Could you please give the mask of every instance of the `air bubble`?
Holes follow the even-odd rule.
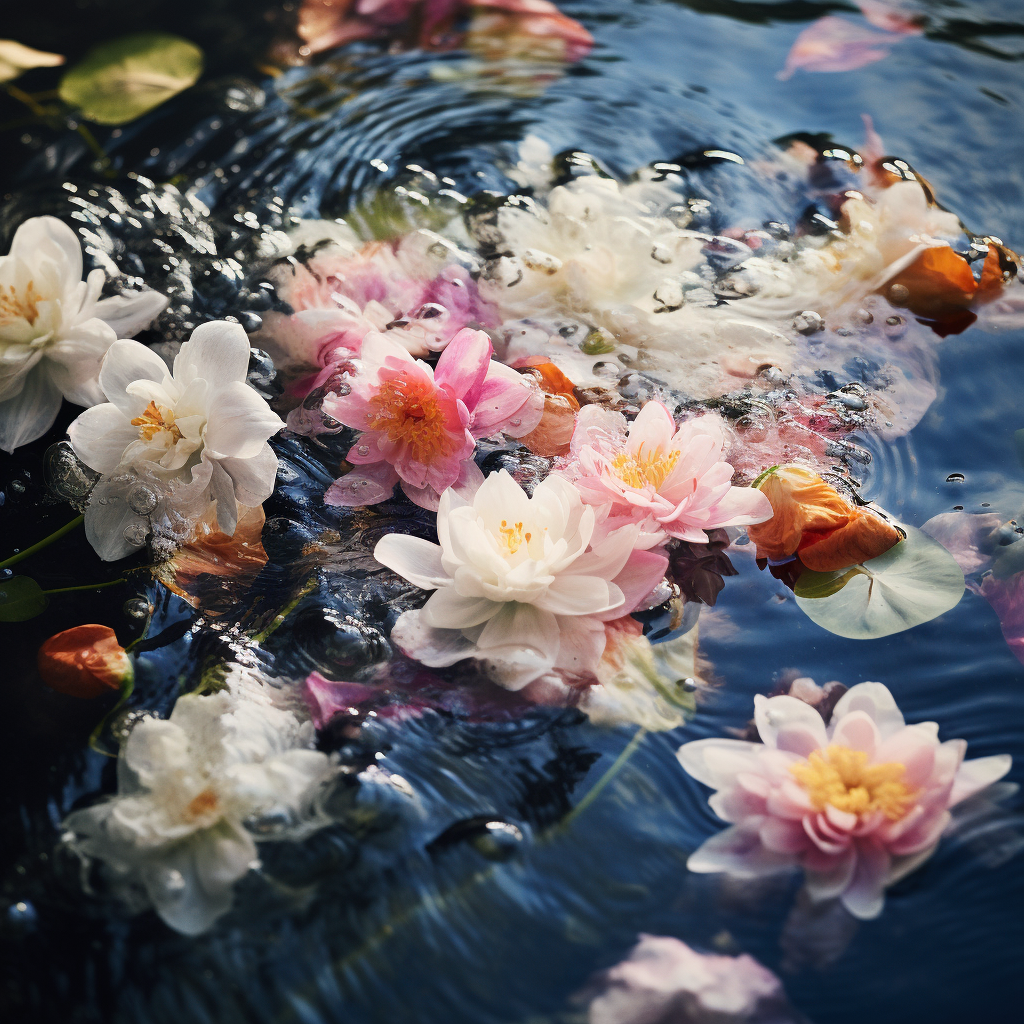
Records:
[[[824,329],[825,326],[823,318],[816,311],[802,311],[795,317],[791,323],[792,328],[799,333],[806,335],[810,335]]]
[[[147,527],[140,523],[131,523],[123,529],[123,536],[126,542],[135,547],[140,547],[145,543],[148,532]]]
[[[888,291],[888,296],[889,300],[893,305],[905,307],[910,297],[910,291],[905,285],[899,284],[892,284]]]
[[[147,486],[140,484],[135,487],[129,492],[127,500],[130,508],[135,512],[141,515],[147,515],[155,509],[157,504],[157,494]]]
[[[952,473],[947,476],[946,481],[948,483],[959,484],[965,482],[965,475],[961,473]]]
[[[13,480],[9,485],[9,491],[18,494],[23,494],[26,490],[25,484],[19,480]]]
[[[124,614],[132,618],[143,619],[147,617],[151,611],[151,605],[147,599],[141,597],[137,597],[128,600],[124,603],[123,608]]]

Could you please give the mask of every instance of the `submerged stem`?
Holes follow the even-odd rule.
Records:
[[[52,544],[78,526],[84,521],[84,516],[80,515],[53,533],[33,545],[1,562],[0,569],[4,569],[21,561]]]
[[[127,582],[123,577],[116,580],[97,584],[65,587],[45,590],[42,592],[47,595],[64,593],[77,591],[94,590],[102,589]]]

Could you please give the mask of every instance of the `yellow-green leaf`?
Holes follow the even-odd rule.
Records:
[[[82,61],[63,75],[59,89],[61,99],[80,110],[83,117],[101,124],[123,124],[144,114],[195,83],[203,71],[203,55],[199,47],[185,39],[165,33],[142,33],[116,39],[94,48]]]

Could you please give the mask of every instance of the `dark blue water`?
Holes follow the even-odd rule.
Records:
[[[909,721],[937,720],[943,737],[964,737],[971,757],[1013,753],[1012,782],[1024,780],[1024,669],[1004,643],[994,611],[970,592],[952,612],[901,635],[854,642],[825,633],[800,612],[788,591],[741,552],[716,608],[702,617],[701,652],[715,681],[688,727],[647,738],[599,799],[565,829],[559,823],[624,749],[633,731],[595,728],[574,710],[533,709],[477,721],[435,711],[405,722],[368,720],[355,740],[331,742],[355,768],[374,762],[403,776],[418,797],[416,806],[385,785],[365,787],[342,826],[298,844],[260,850],[268,873],[237,885],[235,911],[199,940],[174,935],[152,913],[131,919],[113,900],[83,895],[75,863],[58,849],[61,819],[74,804],[114,790],[113,762],[86,749],[94,719],[34,681],[34,652],[44,637],[82,621],[109,622],[124,640],[143,628],[122,607],[135,594],[155,603],[132,705],[166,712],[210,664],[239,658],[234,631],[255,621],[241,605],[212,627],[140,573],[122,588],[56,601],[40,621],[0,627],[6,655],[1,836],[3,990],[14,1020],[201,1022],[520,1022],[574,1020],[568,1001],[594,971],[621,960],[641,932],[676,936],[701,949],[750,953],[782,976],[793,1004],[817,1024],[1014,1021],[1024,992],[1018,964],[1024,935],[1020,797],[1011,793],[943,844],[929,863],[891,890],[881,919],[859,924],[839,913],[816,921],[798,901],[796,879],[746,884],[686,872],[686,856],[718,828],[702,787],[680,771],[674,752],[682,742],[745,726],[754,698],[796,674],[848,684],[877,678],[889,685]],[[414,164],[454,179],[461,192],[514,189],[502,168],[527,132],[558,150],[585,149],[621,178],[650,162],[713,146],[755,159],[780,135],[819,131],[857,147],[867,112],[887,146],[929,178],[943,203],[975,230],[1024,247],[1023,12],[1013,4],[921,2],[927,30],[894,46],[890,57],[852,72],[775,78],[799,30],[826,13],[857,14],[838,3],[565,1],[563,9],[594,32],[595,52],[536,95],[476,80],[440,81],[437,67],[460,67],[464,54],[394,54],[360,43],[273,80],[253,70],[245,42],[248,5],[212,4],[196,31],[228,41],[208,82],[103,142],[115,162],[113,179],[91,169],[79,137],[46,128],[8,137],[1,225],[6,238],[26,215],[69,212],[67,180],[91,197],[112,263],[178,298],[164,330],[182,335],[198,320],[261,311],[256,284],[225,261],[253,265],[261,232],[281,225],[285,208],[304,216],[342,216]],[[1012,433],[1024,425],[1022,331],[991,334],[972,328],[937,344],[940,396],[910,436],[891,442],[859,438],[874,455],[861,492],[915,526],[955,506],[1020,518],[1024,479]],[[329,573],[260,654],[268,671],[289,677],[378,658],[395,611],[384,583]],[[280,442],[286,477],[267,506],[269,563],[253,592],[280,606],[302,580],[296,552],[323,527],[337,529],[357,552],[411,511],[397,502],[364,520],[318,501],[343,450]],[[22,547],[71,518],[68,508],[45,498],[41,455],[68,424],[67,414],[48,437],[0,461],[0,534],[5,550]],[[129,238],[107,218],[112,188],[136,204],[153,190],[126,173],[144,174],[169,196],[159,227],[195,268],[168,281],[146,234]],[[783,192],[748,169],[725,164],[696,174],[719,210],[778,216]],[[118,577],[74,540],[37,558],[35,577],[51,588]],[[499,851],[450,826],[484,815],[517,824],[524,839]],[[338,632],[336,616],[348,614],[367,628]],[[11,30],[4,33],[48,49],[58,44]],[[135,23],[169,17],[142,5]]]

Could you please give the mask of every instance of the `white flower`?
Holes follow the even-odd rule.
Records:
[[[220,531],[232,535],[237,521],[237,505],[258,506],[272,493],[278,460],[266,440],[285,425],[264,400],[245,380],[251,348],[242,326],[218,320],[198,327],[176,356],[172,374],[156,353],[135,341],[117,341],[110,347],[99,372],[99,385],[108,402],[87,410],[71,424],[68,434],[76,454],[89,466],[103,475],[132,470],[151,480],[205,495],[216,502]],[[86,529],[93,546],[106,560],[121,557],[134,547],[119,535],[110,536],[120,525],[116,504],[91,501],[86,514]]]
[[[124,744],[118,766],[118,795],[89,808],[71,813],[64,824],[74,835],[71,846],[84,857],[103,860],[125,893],[140,885],[166,924],[185,934],[197,934],[209,928],[231,905],[233,884],[249,870],[257,856],[253,833],[261,840],[302,837],[325,823],[314,815],[317,791],[335,770],[329,756],[311,749],[315,735],[311,723],[301,724],[291,712],[221,693],[210,696],[187,695],[179,698],[168,721],[149,717],[135,725]]]
[[[662,578],[668,560],[652,552],[634,550],[640,529],[632,525],[609,533],[591,548],[596,517],[570,482],[551,476],[536,487],[532,498],[503,470],[486,478],[469,505],[450,488],[441,497],[437,521],[440,546],[402,533],[385,536],[375,547],[375,558],[421,588],[435,591],[422,609],[401,615],[392,637],[406,653],[431,666],[446,666],[471,656],[489,662],[503,686],[517,690],[554,668],[576,673],[594,673],[605,646],[604,621],[629,614]]]
[[[167,304],[167,298],[154,291],[130,292],[100,300],[105,274],[94,269],[84,282],[81,245],[73,229],[54,217],[30,218],[17,229],[9,254],[0,258],[0,448],[8,452],[41,436],[53,425],[63,397],[76,404],[90,406],[104,400],[96,380],[101,360],[117,337],[129,337],[146,327]]]

